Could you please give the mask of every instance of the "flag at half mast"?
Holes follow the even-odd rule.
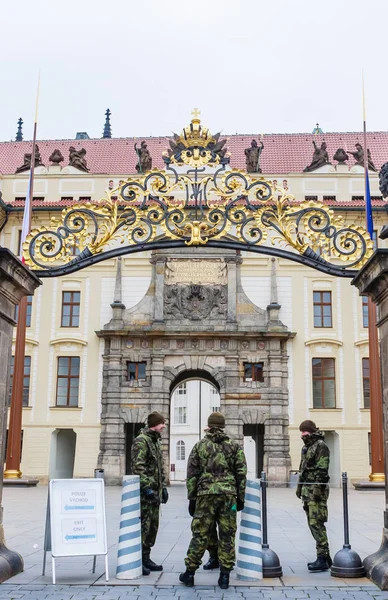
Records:
[[[40,79],[40,75],[39,73],[36,100],[36,106],[34,122],[33,139],[31,158],[31,164],[28,184],[24,209],[20,245],[20,257],[23,262],[25,262],[23,258],[23,245],[31,229],[32,207],[34,180],[35,157],[36,151],[36,136],[37,130],[38,110]]]
[[[370,188],[368,168],[368,151],[367,146],[366,113],[365,101],[364,78],[364,74],[362,74],[362,86],[363,108],[363,131],[364,153],[364,160],[365,182],[365,193],[366,215],[366,227],[371,239],[373,240],[373,221]]]

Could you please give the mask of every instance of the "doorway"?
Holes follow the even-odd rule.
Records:
[[[136,422],[137,423],[125,423],[125,437],[126,443],[125,466],[125,475],[132,475],[131,464],[131,448],[134,440],[137,436],[142,428],[144,428],[144,423],[140,423]]]
[[[49,479],[69,479],[73,478],[76,447],[76,441],[77,435],[73,429],[57,429],[52,432],[50,454]]]
[[[264,424],[243,424],[244,450],[247,462],[248,477],[250,476],[254,478],[260,478],[263,469],[264,449]]]
[[[213,412],[220,410],[220,395],[216,385],[204,379],[188,378],[177,383],[171,392],[170,415],[170,481],[185,481],[188,457],[195,444],[204,436],[204,431],[207,425],[208,416]]]

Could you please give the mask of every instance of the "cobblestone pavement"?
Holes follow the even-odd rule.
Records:
[[[129,599],[134,600],[146,598],[153,600],[172,598],[176,600],[240,599],[253,600],[302,600],[306,599],[319,600],[367,600],[388,598],[388,592],[382,592],[375,586],[354,586],[350,588],[336,587],[284,587],[280,588],[267,586],[263,588],[253,587],[231,587],[227,590],[222,590],[218,587],[210,586],[197,586],[193,588],[186,588],[182,586],[167,586],[163,587],[147,586],[106,586],[98,588],[90,586],[16,585],[5,583],[0,586],[0,600],[15,600],[20,598],[24,600],[50,599],[59,600],[114,600]]]
[[[51,585],[51,558],[48,554],[46,575],[42,576],[43,545],[47,495],[47,485],[24,489],[6,488],[3,495],[5,537],[7,546],[23,555],[25,571],[0,586],[0,600],[22,598],[28,600],[51,598],[58,600],[118,600],[122,598],[169,598],[197,600],[216,598],[275,600],[295,600],[311,598],[317,600],[368,600],[388,597],[388,593],[382,592],[367,579],[339,579],[331,577],[329,572],[310,574],[305,564],[315,556],[314,542],[308,529],[305,516],[294,489],[270,488],[268,492],[268,518],[270,547],[278,553],[283,569],[283,577],[279,579],[266,579],[256,583],[238,581],[234,571],[231,577],[231,587],[225,592],[217,586],[218,572],[197,571],[195,589],[186,588],[178,583],[178,576],[184,567],[183,561],[191,535],[185,488],[176,484],[169,487],[170,500],[162,509],[159,533],[152,555],[154,560],[163,564],[163,573],[159,572],[132,582],[115,579],[121,489],[117,487],[106,487],[106,504],[110,581],[105,583],[103,558],[98,556],[96,573],[92,573],[92,557],[57,558],[57,585]],[[352,546],[362,558],[375,551],[380,545],[384,505],[384,492],[355,492],[352,488],[349,493],[350,527],[350,539]],[[333,556],[343,545],[343,532],[341,490],[333,488],[330,494],[328,532]]]

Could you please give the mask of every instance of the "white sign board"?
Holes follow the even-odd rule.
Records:
[[[55,479],[50,481],[50,513],[52,556],[57,557],[88,555],[98,555],[107,554],[106,520],[105,512],[104,481],[100,479]]]

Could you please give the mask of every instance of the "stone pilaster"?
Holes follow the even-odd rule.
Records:
[[[364,564],[368,577],[383,590],[388,590],[388,468],[388,249],[379,249],[359,272],[352,282],[358,289],[362,295],[370,296],[377,305],[379,318],[377,325],[379,331],[380,347],[380,358],[383,394],[383,416],[385,479],[385,506],[382,536],[382,542],[379,550],[365,559]]]
[[[2,494],[3,488],[3,469],[5,454],[5,437],[7,417],[7,401],[9,386],[9,370],[12,347],[12,338],[13,328],[16,324],[14,319],[15,307],[20,301],[23,296],[32,295],[41,281],[34,275],[7,249],[0,247],[0,449],[1,453],[0,462],[0,583],[23,571],[23,559],[19,554],[8,549],[5,544],[3,524]]]

